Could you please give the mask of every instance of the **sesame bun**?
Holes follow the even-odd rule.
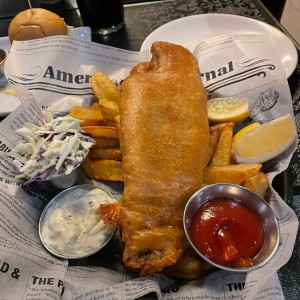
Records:
[[[9,39],[11,43],[15,40],[20,40],[18,41],[36,39],[56,35],[67,35],[68,31],[66,24],[62,18],[56,14],[48,10],[40,8],[34,8],[32,9],[24,10],[15,16],[11,22],[8,29],[8,33]]]

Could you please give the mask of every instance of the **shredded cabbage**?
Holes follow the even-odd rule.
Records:
[[[55,118],[48,110],[45,114],[45,118],[41,124],[37,125],[26,123],[21,128],[16,131],[22,138],[8,155],[13,158],[13,163],[20,173],[16,178],[23,178],[27,179],[25,185],[35,180],[48,180],[64,174],[68,176],[74,169],[80,165],[95,142],[90,135],[82,130],[80,126],[81,121],[70,116],[66,116]]]

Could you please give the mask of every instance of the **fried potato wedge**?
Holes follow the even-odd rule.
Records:
[[[79,106],[74,106],[69,113],[70,116],[83,121],[80,125],[81,127],[86,126],[96,126],[105,125],[105,122],[103,117],[99,108],[99,104],[97,102],[98,106],[98,110],[94,108],[87,108]]]
[[[220,166],[206,166],[204,173],[204,177],[203,184],[225,183],[229,183],[236,184],[240,185],[245,182],[248,178],[258,174],[262,166],[261,164],[232,164],[234,165]]]
[[[120,148],[107,148],[105,149],[97,148],[95,149],[91,149],[89,153],[89,157],[92,158],[101,159],[105,159],[121,161],[122,160],[122,156]]]
[[[99,106],[104,119],[105,119],[116,122],[115,121],[115,117],[118,115],[119,115],[119,106],[117,102],[111,101],[106,98],[103,98],[99,100]]]
[[[93,170],[92,170],[90,161],[89,157],[86,157],[84,161],[83,160],[81,167],[82,165],[83,169],[88,177],[91,179],[93,178]]]
[[[244,185],[244,187],[254,192],[260,196],[261,198],[265,198],[267,192],[269,188],[268,176],[265,174],[261,172],[258,173],[258,174],[248,178],[245,182]]]
[[[94,159],[90,158],[90,164],[92,172],[92,178],[99,180],[115,181],[119,182],[122,181],[122,162],[113,160],[99,159]]]
[[[220,123],[222,124],[218,124],[211,126],[210,127],[210,142],[209,147],[208,164],[209,164],[213,155],[215,151],[221,134],[223,130],[226,125],[226,123]]]
[[[100,112],[99,102],[97,101],[93,103],[89,108],[90,109],[95,110],[99,110]]]
[[[118,148],[120,147],[118,131],[116,127],[108,126],[85,126],[81,128],[86,132],[92,135],[93,139],[97,142],[93,145],[92,149],[107,148]]]
[[[92,147],[92,149],[97,149],[114,148],[119,148],[120,146],[119,140],[117,139],[108,138],[102,137],[98,137],[94,138],[95,142],[96,142]]]
[[[227,124],[228,123],[218,123],[220,124],[211,125],[210,127],[210,131],[218,130],[219,134],[219,136],[222,132],[224,128]]]
[[[115,85],[115,83],[111,80],[103,73],[100,71],[98,71],[92,75],[91,81],[91,85],[95,95],[98,100],[103,99],[101,98],[106,98],[110,100],[118,103],[120,99],[120,87]]]
[[[214,152],[211,159],[210,164],[212,166],[225,166],[230,164],[231,156],[232,142],[234,123],[232,122],[228,122],[224,127],[221,133]]]
[[[102,137],[106,138],[117,139],[119,138],[118,133],[118,131],[116,127],[108,126],[83,126],[82,129],[86,132],[92,135],[93,138]]]
[[[217,129],[213,129],[215,130],[210,130],[210,136],[209,147],[208,164],[209,164],[211,160],[217,146],[219,137],[218,131],[220,131]]]
[[[175,264],[165,268],[163,271],[163,273],[169,276],[177,278],[191,279],[197,279],[201,276],[202,270],[202,261],[196,256],[187,255],[183,255]]]
[[[214,268],[212,265],[201,259],[199,257],[192,248],[190,244],[186,238],[184,238],[183,241],[184,252],[181,258],[174,264],[165,268],[163,271],[163,273],[169,276],[177,278],[181,278],[190,280],[193,279],[199,279],[205,274],[209,272]]]

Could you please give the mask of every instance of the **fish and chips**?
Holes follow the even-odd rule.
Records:
[[[106,222],[114,225],[120,228],[124,244],[123,263],[128,269],[139,272],[141,276],[162,272],[171,276],[191,279],[199,276],[212,268],[197,256],[188,243],[184,234],[182,221],[184,207],[190,196],[203,186],[215,183],[232,183],[242,185],[264,197],[269,187],[267,175],[261,172],[262,164],[236,164],[231,157],[232,138],[235,124],[230,122],[209,126],[207,114],[207,100],[209,96],[203,87],[197,63],[191,53],[183,47],[163,42],[155,42],[151,48],[152,58],[150,62],[141,63],[135,67],[119,88],[99,70],[92,78],[92,87],[98,101],[89,108],[76,108],[70,113],[78,115],[83,121],[82,126],[84,130],[92,135],[96,142],[83,165],[89,177],[98,180],[124,181],[124,190],[120,202],[116,204],[100,205],[99,210]],[[95,120],[89,117],[93,115],[92,110],[97,112]]]

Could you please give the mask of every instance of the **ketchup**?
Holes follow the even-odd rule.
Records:
[[[192,221],[192,231],[193,239],[199,250],[208,258],[218,264],[231,267],[238,267],[240,268],[252,266],[252,259],[260,250],[263,244],[264,236],[262,225],[258,217],[249,209],[244,205],[235,200],[222,198],[217,198],[209,201],[202,205],[196,213]]]

